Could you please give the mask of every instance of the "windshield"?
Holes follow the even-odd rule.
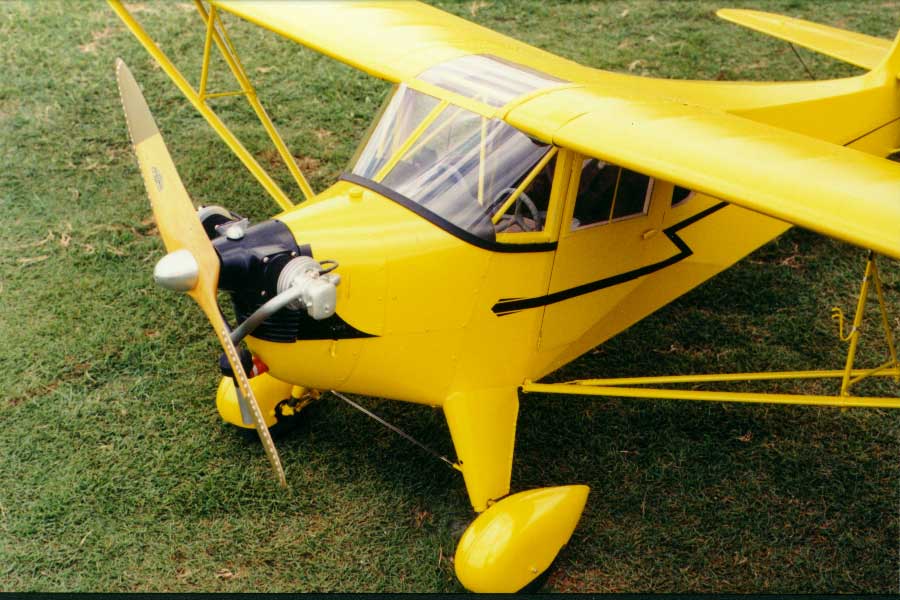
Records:
[[[546,74],[487,55],[466,55],[435,65],[417,76],[421,81],[432,83],[444,89],[498,108],[525,94],[555,86],[567,82]]]
[[[533,169],[548,153],[550,146],[536,141],[500,120],[488,118],[400,85],[393,93],[371,133],[358,150],[352,168],[353,174],[374,181],[470,233],[492,241],[497,233],[510,225],[499,217],[513,208],[513,196],[519,195]]]

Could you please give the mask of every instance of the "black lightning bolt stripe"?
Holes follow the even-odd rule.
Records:
[[[622,273],[608,277],[592,282],[539,297],[514,299],[501,299],[492,307],[492,311],[499,316],[507,315],[520,311],[552,304],[617,285],[660,270],[684,260],[693,254],[692,250],[678,235],[678,231],[695,223],[725,207],[729,203],[721,202],[667,228],[663,232],[677,248],[679,252],[672,257]]]

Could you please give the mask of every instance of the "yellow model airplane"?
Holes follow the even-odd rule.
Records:
[[[194,209],[131,72],[119,61],[118,82],[132,140],[167,254],[155,267],[159,284],[191,294],[208,316],[228,358],[216,402],[223,419],[240,427],[256,428],[282,485],[286,478],[267,428],[296,413],[322,390],[362,394],[443,407],[472,507],[479,514],[459,541],[454,566],[462,584],[474,591],[516,591],[546,571],[578,522],[589,490],[578,484],[509,494],[519,394],[533,392],[629,397],[899,408],[900,398],[852,396],[853,383],[873,375],[900,378],[900,372],[874,255],[900,258],[900,165],[888,159],[900,154],[900,36],[892,42],[785,17],[745,10],[719,10],[724,18],[864,68],[865,75],[831,81],[760,83],[657,80],[599,71],[547,53],[426,5],[412,2],[238,2],[227,0],[195,3],[206,31],[200,85],[191,85],[118,0],[109,0],[115,12],[283,210],[270,220],[253,225],[219,206]],[[794,224],[870,250],[856,314],[845,339],[850,346],[843,370],[582,380],[561,384],[540,384],[538,380],[670,302],[787,230]],[[259,101],[222,21],[228,12],[396,85],[345,172],[335,184],[317,194],[311,189]],[[296,205],[212,111],[209,99],[239,94],[249,101],[296,180],[305,201]],[[840,394],[819,396],[674,389],[669,384],[786,379],[840,379]],[[878,368],[858,369],[854,364],[863,310],[870,285],[877,293],[890,355]],[[211,91],[207,85],[213,45],[219,49],[239,85],[236,91]],[[218,289],[229,291],[239,324],[232,331],[215,301]]]

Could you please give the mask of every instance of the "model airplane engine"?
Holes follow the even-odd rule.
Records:
[[[340,277],[330,272],[338,265],[332,261],[324,261],[325,265],[313,258],[310,245],[299,246],[287,226],[274,219],[251,225],[247,220],[218,207],[204,207],[200,212],[201,221],[221,262],[219,288],[231,293],[239,324],[255,319],[253,326],[254,336],[273,341],[294,341],[303,316],[300,310],[304,309],[309,317],[315,320],[325,319],[334,315],[336,304],[336,287],[340,282]]]

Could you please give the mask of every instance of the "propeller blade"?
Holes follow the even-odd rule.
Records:
[[[117,59],[116,66],[117,82],[129,132],[159,232],[168,252],[188,251],[196,264],[196,276],[180,289],[193,285],[185,291],[196,301],[212,325],[230,363],[240,390],[251,410],[255,426],[270,462],[282,487],[286,487],[286,479],[280,459],[258,404],[230,337],[230,332],[216,301],[216,296],[219,273],[219,259],[205,232],[139,87],[129,69],[121,59]]]

